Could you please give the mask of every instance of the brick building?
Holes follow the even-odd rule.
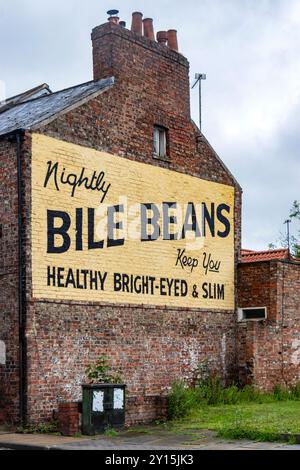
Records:
[[[207,360],[210,370],[229,383],[249,373],[259,381],[254,364],[251,328],[269,330],[253,323],[242,326],[237,321],[237,281],[241,239],[241,187],[190,118],[189,62],[178,50],[176,31],[159,32],[155,41],[152,21],[134,12],[131,31],[114,16],[92,31],[94,80],[53,94],[46,84],[0,103],[0,422],[39,422],[51,419],[62,402],[74,402],[81,399],[81,384],[86,381],[85,371],[88,365],[105,353],[110,359],[113,369],[121,369],[127,386],[127,419],[129,424],[151,421],[164,413],[165,399],[173,381],[181,379],[193,382],[198,364]],[[252,300],[240,287],[247,284],[252,265],[242,264],[239,272],[239,301],[241,307],[253,307]],[[278,263],[278,280],[285,265],[287,276],[297,272],[298,265]],[[105,212],[104,237],[99,219]],[[270,322],[270,333],[276,337],[276,329]],[[263,264],[260,273],[272,271]],[[127,221],[136,212],[136,221]]]
[[[261,389],[272,390],[276,384],[288,387],[300,380],[300,262],[289,255],[288,249],[264,252],[242,251],[241,262],[238,271],[238,295],[239,317],[237,342],[238,352],[239,379],[241,384],[254,384]]]

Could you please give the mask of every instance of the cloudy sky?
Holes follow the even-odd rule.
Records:
[[[63,88],[92,79],[92,66],[90,32],[93,27],[106,21],[106,10],[113,8],[119,9],[121,17],[130,28],[132,11],[142,11],[146,17],[153,17],[156,31],[174,28],[178,29],[180,51],[191,61],[191,85],[197,72],[207,73],[207,81],[203,83],[203,132],[244,189],[243,208],[243,246],[252,249],[264,249],[271,242],[276,240],[286,218],[293,200],[300,198],[300,0],[166,0],[138,1],[120,0],[116,1],[83,0],[0,0],[0,95],[11,96],[46,81],[54,91]],[[196,89],[191,92],[193,117],[198,123],[198,98]]]

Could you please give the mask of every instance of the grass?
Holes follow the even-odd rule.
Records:
[[[188,416],[179,420],[175,420],[169,423],[170,429],[176,432],[182,432],[202,429],[215,430],[220,437],[232,439],[247,439],[263,441],[274,441],[281,440],[283,435],[289,435],[300,434],[300,401],[287,401],[285,402],[261,403],[263,404],[254,403],[231,405],[203,405],[191,411]]]
[[[114,438],[112,437],[116,437],[120,434],[113,428],[114,427],[108,426],[105,431],[104,435],[107,437]]]
[[[219,379],[210,378],[204,382],[200,383],[195,389],[188,388],[182,383],[174,383],[169,398],[169,415],[170,421],[168,427],[175,432],[185,432],[189,430],[205,429],[215,431],[220,437],[232,439],[247,439],[263,441],[277,441],[290,436],[290,440],[295,439],[293,435],[300,434],[300,385],[298,384],[289,390],[277,385],[271,393],[262,392],[250,386],[240,389],[236,386],[224,388]]]

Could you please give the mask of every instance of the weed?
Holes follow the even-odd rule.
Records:
[[[62,434],[58,432],[58,422],[56,421],[50,421],[50,422],[38,424],[36,425],[31,425],[23,427],[18,427],[16,431],[17,433],[22,434],[45,434],[60,435]]]
[[[199,402],[199,397],[194,389],[189,388],[182,382],[174,382],[172,386],[172,390],[168,400],[168,413],[169,419],[177,419],[185,417],[191,409],[193,409]]]
[[[107,437],[116,437],[118,436],[118,432],[115,429],[110,426],[108,426],[105,431],[104,435]]]
[[[123,381],[120,370],[113,374],[110,370],[111,368],[109,364],[109,358],[103,355],[98,358],[96,363],[90,364],[87,370],[86,369],[86,374],[91,383],[104,383],[113,384],[111,383],[118,384]]]

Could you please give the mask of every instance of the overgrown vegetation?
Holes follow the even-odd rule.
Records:
[[[300,401],[300,383],[288,389],[278,385],[274,388],[273,392],[267,393],[259,390],[252,386],[246,386],[241,389],[234,385],[228,388],[224,388],[220,379],[216,377],[210,377],[197,385],[193,388],[189,388],[182,382],[177,382],[173,384],[171,393],[168,402],[168,413],[170,419],[176,419],[184,417],[192,410],[204,405],[233,405],[247,403],[254,403],[259,404],[293,400],[294,401]]]
[[[172,421],[168,423],[169,430],[178,433],[197,431],[201,429],[215,431],[218,436],[229,439],[246,439],[262,441],[274,441],[287,440],[291,442],[295,441],[295,435],[300,435],[300,401],[275,401],[267,403],[248,403],[246,402],[234,405],[208,405],[204,404],[190,411],[186,417]]]
[[[294,434],[300,434],[300,383],[288,389],[278,385],[269,393],[259,390],[252,386],[239,387],[235,385],[225,388],[218,377],[214,377],[203,372],[202,364],[194,387],[188,387],[182,382],[174,382],[168,402],[168,412],[171,428],[178,431],[197,429],[207,429],[217,431],[218,435],[225,438],[238,439],[244,438],[263,441],[272,441],[290,438],[292,443]]]
[[[109,363],[109,358],[102,354],[94,364],[89,365],[88,369],[86,370],[86,374],[90,382],[94,384],[100,383],[115,384],[119,384],[123,382],[122,376],[120,371],[114,372],[116,373],[111,372],[111,367]]]
[[[119,434],[114,428],[109,425],[106,429],[104,435],[107,437],[117,437]]]
[[[58,430],[58,422],[54,420],[49,422],[35,425],[30,425],[25,427],[21,427],[17,428],[16,432],[20,434],[46,434],[61,435],[61,434]]]

